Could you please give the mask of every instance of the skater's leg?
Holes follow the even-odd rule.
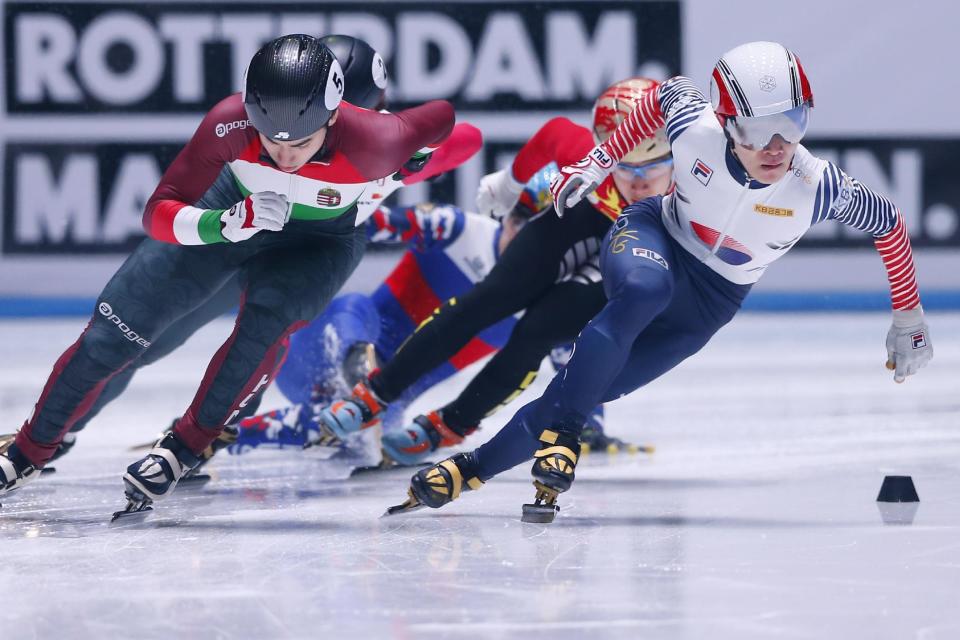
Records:
[[[152,340],[187,309],[193,308],[222,285],[234,267],[232,253],[225,247],[184,247],[146,240],[137,248],[107,285],[98,300],[94,315],[79,339],[57,361],[31,416],[18,433],[14,446],[35,465],[42,466],[53,456],[63,435],[88,412],[110,379],[151,347]]]
[[[601,283],[587,284],[564,282],[556,285],[530,307],[515,326],[507,342],[471,381],[456,399],[446,405],[441,411],[448,426],[456,430],[474,426],[501,406],[513,400],[535,379],[541,363],[554,347],[567,343],[575,338],[587,322],[603,308],[606,300]]]
[[[223,316],[238,305],[240,292],[236,277],[231,277],[220,289],[198,307],[171,323],[140,357],[134,360],[122,371],[112,377],[89,411],[77,421],[70,430],[71,433],[79,432],[108,404],[121,395],[132,380],[137,370],[161,359],[177,349],[198,330],[212,321]]]
[[[717,331],[734,317],[750,287],[727,282],[677,246],[672,254],[676,276],[670,304],[627,345],[612,354],[607,347],[613,342],[609,327],[603,321],[610,304],[588,326],[576,341],[573,355],[565,367],[553,379],[542,397],[525,405],[497,435],[477,450],[478,474],[484,480],[523,461],[539,447],[538,436],[546,427],[579,434],[592,407],[616,399],[657,378],[703,347]],[[609,381],[603,390],[588,382],[591,374]],[[612,284],[617,273],[608,262],[603,276]],[[604,370],[614,359],[616,355],[615,376]],[[623,294],[628,292],[613,287],[612,303],[617,291]],[[640,309],[634,309],[634,318],[642,313]],[[594,324],[598,325],[593,332],[587,333]]]
[[[540,426],[568,424],[581,427],[587,416],[599,402],[628,359],[634,341],[671,303],[674,298],[677,272],[674,255],[674,246],[660,220],[660,196],[632,205],[611,230],[601,251],[601,265],[607,301],[600,313],[590,321],[577,338],[572,356],[564,369],[553,379],[530,417],[538,421]]]
[[[611,223],[588,204],[561,221],[556,216],[544,214],[524,226],[486,277],[465,295],[447,302],[406,341],[394,356],[371,380],[371,388],[384,402],[390,402],[423,375],[451,357],[481,330],[527,307],[545,293],[556,281],[559,267],[565,255],[573,246],[592,238],[599,239]]]
[[[401,430],[385,431],[382,444],[385,452],[391,459],[407,464],[415,463],[440,447],[458,445],[465,436],[473,432],[483,418],[518,396],[535,378],[541,362],[553,347],[573,339],[586,323],[603,305],[605,299],[601,283],[583,284],[575,282],[564,282],[554,286],[530,307],[514,327],[507,343],[483,368],[456,399],[439,410],[415,418]]]
[[[348,234],[312,237],[309,242],[260,253],[244,266],[241,280],[246,286],[234,331],[211,361],[196,396],[185,414],[177,423],[174,432],[194,453],[199,453],[217,436],[225,425],[237,419],[243,409],[262,394],[274,373],[284,350],[285,338],[315,318],[340,288],[362,256],[365,239],[360,230]]]

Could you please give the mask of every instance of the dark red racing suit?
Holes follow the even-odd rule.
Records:
[[[393,115],[364,110],[342,102],[338,120],[329,129],[322,150],[294,175],[279,171],[263,150],[257,133],[248,123],[239,93],[220,101],[205,117],[192,138],[167,170],[147,206],[143,223],[150,236],[133,252],[102,291],[92,318],[78,340],[57,361],[31,416],[19,432],[12,450],[41,467],[51,458],[64,434],[89,411],[109,380],[145,354],[168,326],[203,303],[233,277],[238,277],[242,291],[235,329],[211,360],[193,401],[175,427],[175,434],[197,455],[219,434],[224,424],[261,394],[281,357],[286,336],[318,315],[362,258],[365,240],[363,227],[355,227],[356,204],[364,192],[364,184],[396,174],[415,154],[428,152],[444,141],[455,123],[451,105],[437,100]],[[262,231],[246,241],[230,244],[220,234],[220,213],[251,193],[268,190],[282,193],[291,203],[291,217],[281,232]]]

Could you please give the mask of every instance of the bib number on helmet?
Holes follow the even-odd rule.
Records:
[[[326,83],[324,98],[324,103],[327,110],[332,111],[338,107],[342,99],[344,88],[344,80],[342,70],[338,62],[333,59]]]

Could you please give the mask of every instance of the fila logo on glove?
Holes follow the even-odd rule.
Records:
[[[599,166],[605,169],[611,168],[613,165],[613,161],[611,157],[598,146],[591,151],[590,156]]]

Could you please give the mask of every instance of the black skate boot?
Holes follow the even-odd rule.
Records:
[[[8,494],[40,476],[40,470],[26,459],[11,441],[3,444],[3,449],[0,453],[0,496]]]
[[[192,453],[177,437],[174,433],[168,433],[144,458],[128,466],[123,478],[128,503],[125,509],[114,513],[113,520],[132,514],[140,514],[151,510],[151,503],[166,497],[171,493],[180,479],[190,470],[200,463],[200,458]]]
[[[552,523],[559,508],[555,503],[559,494],[568,490],[574,481],[576,465],[580,454],[580,445],[577,436],[570,433],[545,429],[540,435],[539,439],[545,446],[534,453],[534,461],[532,469],[533,483],[537,491],[534,504],[523,504],[522,521],[530,523]]]
[[[412,476],[407,500],[403,503],[389,508],[384,515],[393,515],[413,511],[423,507],[438,508],[458,498],[462,492],[479,489],[484,483],[479,478],[476,471],[476,463],[472,453],[460,453],[429,467],[422,469]]]
[[[225,426],[220,434],[200,455],[200,460],[198,464],[187,472],[178,483],[182,486],[189,484],[192,487],[196,488],[204,485],[211,480],[211,476],[206,473],[201,473],[201,469],[209,462],[216,453],[229,446],[236,443],[239,435],[239,426],[235,424]]]
[[[50,462],[57,460],[67,454],[75,446],[77,438],[76,433],[68,432],[64,436],[50,460]],[[49,467],[44,467],[43,471],[46,472]]]

